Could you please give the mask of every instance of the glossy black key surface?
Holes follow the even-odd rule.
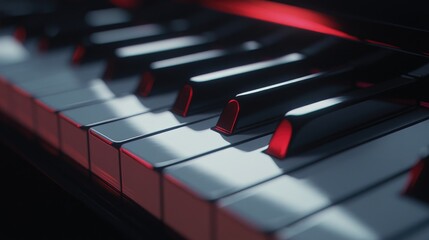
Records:
[[[74,1],[39,0],[38,1],[26,0],[17,0],[13,1],[6,1],[0,4],[0,22],[2,26],[11,26],[15,28],[14,35],[16,38],[22,42],[30,38],[36,37],[43,33],[44,27],[57,19],[62,18],[67,15],[69,17],[73,18],[75,14],[79,14],[86,11],[108,7],[113,7],[107,1],[97,0],[89,2],[80,0]]]
[[[224,46],[230,44],[242,42],[255,36],[268,32],[271,29],[260,28],[256,28],[260,31],[249,31],[254,23],[251,21],[239,20],[226,18],[223,22],[210,30],[196,34],[186,35],[150,42],[118,48],[114,51],[113,55],[109,60],[104,75],[106,79],[121,77],[140,73],[145,67],[152,62],[163,59],[175,57],[183,55],[195,53],[212,49],[218,46]]]
[[[101,59],[110,56],[114,50],[114,49],[129,45],[139,44],[152,41],[176,37],[203,29],[208,28],[217,21],[219,21],[219,15],[207,10],[202,12],[202,10],[190,16],[173,19],[163,22],[147,22],[144,24],[134,24],[130,26],[103,31],[94,32],[83,38],[76,48],[73,57],[73,63],[79,63]]]
[[[108,8],[104,9],[101,9],[89,11],[75,12],[61,15],[55,20],[45,24],[40,38],[39,47],[40,49],[45,50],[52,48],[73,44],[85,35],[98,30],[98,31],[115,27],[130,25],[133,20],[131,13],[124,9],[116,8]]]
[[[426,87],[426,84],[422,85],[414,79],[403,77],[402,77],[377,84],[371,87],[354,91],[346,94],[323,100],[288,111],[279,125],[270,142],[267,152],[272,155],[278,158],[283,158],[288,154],[292,154],[338,136],[363,127],[391,116],[417,105],[418,98],[416,88]]]
[[[217,108],[221,106],[238,93],[246,91],[291,79],[307,75],[321,68],[326,68],[335,66],[353,57],[362,54],[370,49],[358,47],[349,42],[344,42],[331,38],[325,38],[300,50],[275,58],[244,65],[191,77],[181,91],[174,105],[172,110],[176,113],[183,116],[205,110]],[[339,53],[333,57],[332,52]]]
[[[228,135],[252,127],[256,127],[265,123],[279,120],[287,110],[308,104],[312,102],[340,94],[358,87],[367,87],[400,75],[420,66],[426,60],[422,58],[407,56],[386,51],[382,51],[355,60],[347,64],[342,69],[316,73],[304,77],[286,81],[241,93],[240,93],[228,102],[223,111],[215,128],[215,130]]]
[[[202,52],[165,59],[150,63],[147,69],[143,69],[142,80],[139,90],[141,94],[146,95],[163,92],[176,88],[181,87],[189,78],[206,73],[238,66],[264,60],[268,58],[272,58],[288,52],[303,48],[313,42],[317,41],[321,37],[317,34],[290,29],[280,29],[269,33],[265,36],[248,40],[242,43],[226,48],[217,48]],[[283,44],[286,40],[287,44]]]

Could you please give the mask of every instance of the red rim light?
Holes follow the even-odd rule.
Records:
[[[234,99],[233,99],[228,102],[228,103],[224,109],[214,129],[222,133],[229,135],[233,133],[238,117],[240,110],[240,106],[238,101]]]
[[[409,192],[413,190],[419,180],[425,166],[425,165],[424,161],[420,161],[411,169],[410,174],[409,180],[407,186],[405,190],[405,192]]]
[[[27,32],[25,28],[23,27],[17,27],[14,33],[14,35],[15,39],[22,43],[23,42],[26,40],[27,36]]]
[[[190,105],[192,100],[193,94],[193,88],[189,85],[185,85],[180,92],[177,98],[173,107],[172,111],[184,117],[187,116],[189,108]]]
[[[285,158],[287,153],[292,136],[293,129],[291,123],[287,120],[282,120],[273,135],[270,141],[268,148],[266,152],[270,155],[275,157],[281,159]]]
[[[150,94],[154,84],[154,79],[153,74],[147,71],[142,74],[141,83],[139,90],[139,93],[143,96],[147,96]]]
[[[153,166],[148,162],[131,152],[125,149],[121,148],[121,152],[122,152],[130,157],[141,164],[145,167],[149,169],[153,169]]]
[[[357,38],[342,31],[339,25],[327,15],[322,14],[315,11],[310,10],[290,5],[268,1],[258,0],[234,1],[216,0],[218,1],[207,0],[203,2],[209,7],[223,11],[243,16],[284,25],[321,33],[327,34],[352,40],[357,40]],[[265,11],[261,11],[262,8]],[[271,14],[267,14],[268,11]]]
[[[73,53],[72,58],[72,63],[75,64],[79,64],[85,54],[85,49],[82,45],[78,45]]]
[[[423,101],[421,101],[420,104],[420,106],[427,108],[429,108],[429,102]]]
[[[139,1],[137,0],[111,0],[111,4],[112,3],[117,6],[124,8],[134,8],[138,6],[139,5]]]
[[[356,87],[361,88],[366,88],[371,87],[375,84],[369,82],[359,81],[357,82],[356,83]]]

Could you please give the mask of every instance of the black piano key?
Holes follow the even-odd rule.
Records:
[[[235,67],[192,77],[187,82],[179,94],[177,99],[172,109],[176,113],[183,116],[201,111],[220,107],[238,93],[276,83],[275,81],[281,81],[285,79],[291,79],[309,74],[321,68],[326,68],[338,65],[348,59],[364,52],[366,48],[354,47],[350,42],[339,42],[333,38],[326,38],[307,47],[302,50],[287,54],[276,58]],[[332,52],[338,53],[338,55],[332,56]],[[279,78],[282,74],[284,78]]]
[[[130,25],[133,20],[132,15],[126,10],[118,8],[109,8],[107,9],[103,9],[88,11],[74,12],[62,15],[54,21],[46,24],[45,25],[39,41],[39,48],[42,50],[46,50],[52,48],[65,46],[77,42],[81,37],[94,31],[107,29],[120,26],[125,26]]]
[[[411,78],[399,77],[399,78],[380,83],[368,88],[359,90],[346,94],[323,100],[288,111],[280,123],[275,132],[266,153],[281,159],[288,154],[292,154],[327,140],[376,122],[384,118],[389,117],[416,105],[418,96],[412,96],[416,94],[415,89],[417,85],[416,80]],[[396,102],[400,97],[402,102]]]
[[[186,35],[178,37],[161,40],[119,48],[114,51],[113,56],[109,60],[104,74],[104,78],[108,79],[126,76],[128,75],[139,74],[144,67],[152,62],[163,59],[209,50],[222,45],[242,42],[256,35],[260,35],[269,31],[270,29],[259,28],[259,31],[249,31],[252,25],[252,21],[234,20],[225,20],[222,24],[209,31],[197,34]]]
[[[113,53],[114,49],[129,45],[139,44],[147,42],[169,38],[177,37],[181,35],[203,29],[208,28],[217,21],[219,21],[219,15],[209,11],[198,11],[197,13],[187,17],[183,17],[159,23],[157,22],[136,25],[104,31],[94,32],[83,38],[76,48],[72,59],[74,63],[79,63],[97,60],[107,57]]]
[[[2,1],[0,4],[0,26],[12,26],[24,21],[24,19],[32,18],[35,19],[35,16],[40,17],[41,15],[54,12],[58,7],[54,1],[48,0],[42,0],[38,1],[26,0],[27,1],[19,0],[15,1]]]
[[[100,0],[102,1],[91,1],[90,3],[86,1],[36,1],[39,8],[44,10],[22,15],[14,22],[15,28],[16,26],[15,36],[22,41],[36,37],[39,37],[46,32],[46,26],[51,25],[56,22],[62,22],[66,19],[72,20],[73,18],[80,22],[79,16],[82,16],[86,12],[107,8],[115,7],[107,1]],[[23,7],[18,7],[14,9],[22,12]]]
[[[347,64],[347,67],[339,70],[318,73],[268,86],[238,94],[227,103],[214,129],[224,134],[228,135],[238,131],[257,126],[265,123],[279,120],[287,110],[311,103],[312,102],[340,94],[353,89],[355,85],[362,86],[364,82],[366,86],[377,83],[402,74],[420,66],[426,60],[422,58],[406,56],[384,51],[366,56]]]
[[[191,77],[214,71],[252,63],[256,61],[261,61],[267,58],[277,56],[287,52],[302,48],[319,39],[320,35],[309,33],[305,33],[290,29],[281,29],[260,38],[251,39],[238,45],[222,49],[220,48],[172,58],[165,59],[150,63],[148,69],[143,71],[141,84],[139,88],[139,93],[146,96],[152,94],[166,91],[180,87]],[[174,81],[170,78],[174,74]]]
[[[210,236],[211,231],[221,231],[222,239],[231,236],[241,239],[254,239],[249,236],[260,236],[282,227],[355,193],[400,172],[403,172],[413,164],[418,149],[428,142],[424,131],[429,127],[428,112],[425,108],[418,110],[387,121],[328,143],[314,148],[305,153],[289,157],[287,161],[279,160],[263,153],[269,136],[253,140],[222,151],[207,154],[178,165],[164,169],[164,211],[165,221],[186,236]],[[237,222],[232,218],[213,219],[211,210],[214,206],[218,212],[218,206],[224,206],[222,199],[229,196],[236,201],[243,211],[236,211]],[[285,178],[296,178],[297,185],[292,184],[280,189],[276,188],[261,192],[262,185],[271,185],[272,179],[286,173]],[[308,185],[314,185],[328,196],[324,202],[314,194],[307,201],[302,201],[302,194],[309,193]],[[236,236],[242,231],[252,234],[241,237]],[[246,200],[254,200],[253,196],[260,200],[251,203]],[[198,205],[199,211],[188,211]],[[136,188],[136,192],[143,196],[143,191]],[[298,209],[293,206],[301,206],[297,212],[287,212]],[[182,223],[184,216],[188,217],[186,224]],[[326,184],[330,179],[337,184]],[[224,215],[228,216],[229,211]]]

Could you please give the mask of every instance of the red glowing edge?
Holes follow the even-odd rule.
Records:
[[[155,81],[153,75],[149,72],[147,71],[142,74],[141,83],[139,89],[139,91],[140,95],[145,96],[149,96],[153,87]]]
[[[427,108],[429,108],[429,102],[422,101],[418,104],[420,104],[420,106]]]
[[[111,3],[117,6],[125,8],[134,8],[136,7],[141,3],[137,0],[110,0]]]
[[[366,39],[368,40],[364,40],[367,42],[375,45],[385,46],[383,47],[392,48],[398,49],[400,48],[396,46],[391,44],[384,43],[379,41],[372,40]]]
[[[80,45],[78,45],[75,49],[72,55],[72,63],[75,64],[79,64],[83,58],[85,54],[85,50],[84,46]]]
[[[189,85],[185,85],[180,92],[176,100],[172,109],[173,112],[182,116],[185,117],[187,116],[192,99],[193,95],[193,88]]]
[[[57,112],[43,102],[38,99],[35,100],[36,105],[37,105],[46,111],[52,113],[53,113]]]
[[[13,91],[14,91],[19,94],[27,98],[30,98],[32,95],[26,91],[17,86],[12,86]]]
[[[68,117],[62,114],[60,114],[59,117],[75,126],[75,127],[80,128],[81,128],[81,125],[75,122],[75,121]]]
[[[228,102],[228,103],[222,112],[216,125],[214,128],[214,130],[218,131],[225,134],[230,135],[234,132],[234,130],[238,117],[240,110],[240,106],[238,101],[234,99],[233,99]]]
[[[285,158],[287,153],[292,136],[293,131],[291,123],[287,120],[282,120],[278,126],[271,139],[267,150],[266,153],[277,158],[281,159]]]
[[[148,162],[139,157],[133,153],[126,149],[121,148],[120,151],[123,153],[127,155],[144,166],[145,167],[149,169],[153,169],[153,166]]]
[[[335,36],[352,40],[357,40],[359,39],[342,31],[341,32],[339,25],[329,16],[310,10],[285,4],[260,0],[233,1],[219,0],[215,1],[211,0],[206,0],[202,3],[211,8],[234,14],[266,21],[298,28]]]
[[[356,83],[356,87],[361,88],[366,88],[374,86],[374,84],[369,82],[359,81],[357,82]]]
[[[412,190],[417,183],[422,173],[425,166],[425,165],[424,161],[419,161],[411,170],[410,172],[409,179],[407,186],[405,189],[405,191],[406,193]]]
[[[95,137],[109,145],[111,145],[114,143],[105,137],[94,131],[95,130],[90,129],[90,131],[89,131],[91,135]]]
[[[22,43],[26,40],[27,36],[27,32],[25,28],[23,27],[17,27],[13,35],[14,35],[15,39]]]

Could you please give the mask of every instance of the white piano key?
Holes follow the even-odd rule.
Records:
[[[319,160],[360,143],[398,129],[420,119],[428,117],[428,112],[423,110],[408,114],[384,123],[324,145],[302,154],[293,156],[283,160],[273,158],[263,152],[264,148],[259,149],[247,147],[251,142],[245,143],[234,148],[221,151],[203,156],[169,168],[165,169],[164,204],[164,214],[168,220],[168,213],[175,217],[173,224],[179,224],[185,228],[178,231],[188,236],[193,236],[194,233],[190,225],[197,226],[199,230],[206,229],[205,238],[209,237],[212,231],[209,227],[215,224],[209,214],[212,206],[212,202],[246,188],[278,176],[285,172],[290,172]],[[206,215],[195,211],[189,212],[184,211],[195,204],[206,205]],[[177,194],[187,198],[187,201],[176,201]],[[189,225],[185,226],[183,216],[187,215]],[[268,145],[269,138],[262,142]],[[172,188],[174,193],[169,192]]]
[[[393,239],[410,240],[427,240],[429,237],[429,226],[425,226],[424,228],[415,230],[417,229],[412,228],[412,233],[411,231],[407,231],[407,236],[397,237]]]
[[[403,175],[383,185],[368,192],[337,205],[331,207],[305,219],[298,223],[275,233],[275,239],[294,239],[299,240],[319,238],[320,239],[381,239],[390,239],[401,232],[412,227],[429,221],[429,208],[426,204],[416,201],[401,194],[402,190],[408,180],[408,175]]]
[[[10,100],[9,113],[19,122],[29,129],[34,131],[34,98],[37,98],[49,95],[90,86],[101,79],[94,78],[101,72],[101,64],[97,63],[96,65],[88,65],[74,70],[62,71],[47,77],[15,84],[9,94]]]
[[[92,172],[118,190],[121,190],[120,178],[120,153],[119,149],[121,145],[137,138],[142,138],[183,126],[188,125],[195,122],[214,117],[214,113],[209,113],[191,116],[186,118],[175,115],[169,111],[154,111],[117,121],[97,126],[90,129],[89,140],[89,147],[91,167]]]
[[[24,46],[14,38],[10,36],[0,36],[0,65],[7,65],[17,63],[24,61],[30,57],[30,54]]]
[[[145,99],[140,98],[134,95],[129,95],[114,99],[101,103],[65,111],[60,113],[60,118],[59,122],[60,130],[60,147],[63,152],[85,168],[89,169],[90,167],[88,145],[88,129],[97,125],[121,119],[158,109],[165,108],[171,105],[175,98],[175,93],[167,93],[169,94],[160,95]]]
[[[68,58],[70,51],[67,49],[61,49],[47,54],[35,57],[31,57],[26,61],[10,65],[0,66],[0,110],[6,113],[10,110],[10,94],[12,86],[16,83],[30,81],[48,76],[54,74],[58,71],[62,71],[68,69],[66,58]]]
[[[220,200],[218,204],[217,219],[218,226],[217,233],[219,239],[223,239],[230,235],[240,235],[253,233],[257,236],[264,236],[264,234],[272,232],[289,225],[319,210],[327,207],[358,192],[366,189],[389,178],[407,170],[412,167],[419,155],[421,149],[429,144],[429,140],[422,133],[429,129],[429,120],[417,124],[390,134],[343,152],[307,167],[276,179]],[[229,222],[228,227],[223,222]]]
[[[58,149],[59,147],[59,139],[58,112],[67,110],[73,108],[79,107],[96,103],[129,93],[136,89],[138,82],[138,78],[130,78],[128,79],[123,79],[116,81],[94,81],[93,85],[87,88],[74,90],[39,98],[35,100],[35,110],[34,114],[35,122],[35,131],[40,137],[52,146]]]
[[[248,141],[259,136],[267,135],[271,131],[273,126],[269,125],[261,129],[245,132],[226,138],[211,129],[218,119],[213,118],[207,120],[162,133],[142,139],[137,140],[124,144],[121,149],[121,165],[122,187],[123,193],[157,217],[161,219],[161,195],[162,183],[161,172],[163,168],[194,158],[207,153],[233,146],[242,142]]]

